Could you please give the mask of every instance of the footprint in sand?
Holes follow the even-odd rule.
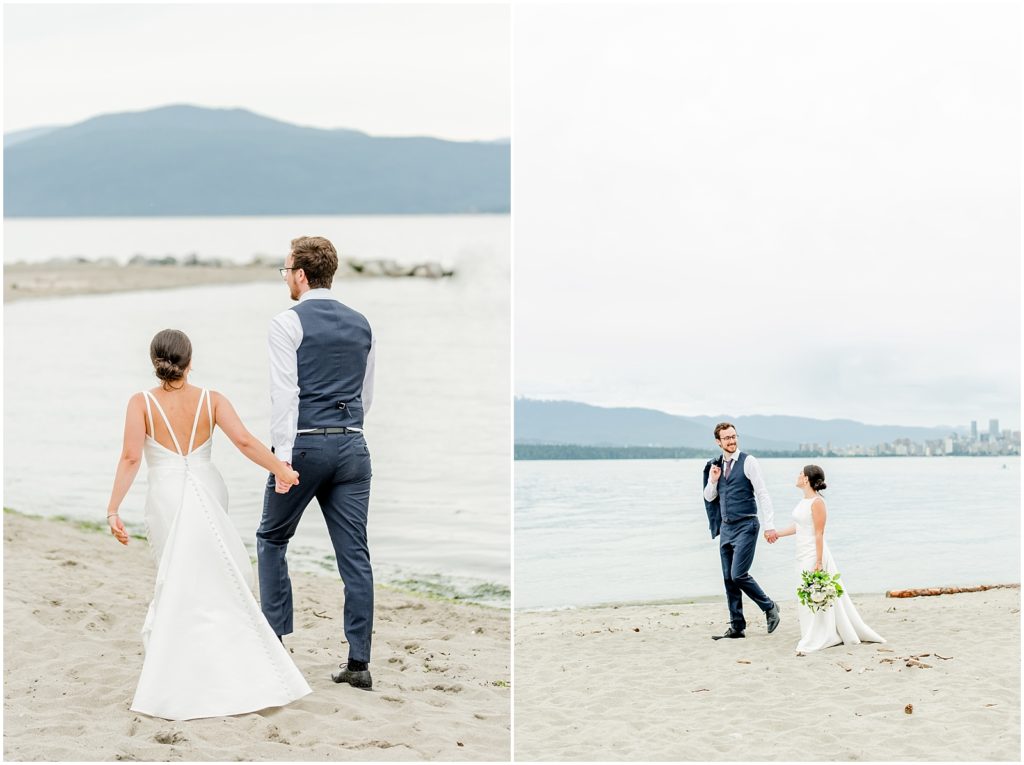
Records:
[[[461,685],[446,685],[438,684],[433,686],[433,690],[440,691],[447,693],[458,693],[462,692],[463,688]]]
[[[158,732],[154,735],[153,739],[158,743],[170,745],[184,743],[190,740],[182,732],[171,730],[163,730]]]
[[[287,745],[291,744],[288,740],[281,736],[279,729],[274,725],[270,725],[264,735],[264,741],[273,742]]]

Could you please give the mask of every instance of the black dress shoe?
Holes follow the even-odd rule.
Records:
[[[372,679],[369,670],[354,671],[344,667],[339,672],[331,673],[332,680],[336,683],[347,683],[356,688],[365,689],[372,689]]]
[[[729,638],[733,639],[740,638],[744,638],[745,634],[743,630],[737,630],[731,627],[730,627],[724,635],[711,636],[713,640],[719,640],[725,638]]]
[[[780,613],[776,603],[774,604],[770,610],[766,612],[767,624],[767,632],[770,634],[777,628],[781,620]]]

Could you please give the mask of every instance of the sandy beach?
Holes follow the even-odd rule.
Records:
[[[204,265],[188,266],[117,265],[112,264],[67,262],[55,264],[22,264],[4,265],[4,302],[8,303],[23,299],[121,292],[140,290],[167,289],[208,285],[245,283],[271,281],[281,281],[278,271],[266,265],[217,267]]]
[[[728,627],[724,602],[627,606],[516,614],[515,752],[517,760],[793,760],[797,761],[1020,760],[1020,590],[1006,590],[897,600],[878,595],[853,595],[860,614],[888,643],[836,647],[804,656],[795,655],[799,634],[796,601],[781,602],[782,624],[768,636],[762,617],[750,618],[746,639],[712,641]]]
[[[280,282],[281,278],[277,267],[268,263],[211,265],[202,263],[185,265],[180,262],[172,265],[120,264],[109,261],[59,261],[44,263],[17,263],[4,266],[4,303],[27,299],[188,287],[266,282]],[[450,274],[438,263],[429,262],[406,264],[383,260],[367,261],[343,259],[335,279],[428,277],[435,278]]]
[[[140,630],[153,585],[154,569],[145,540],[133,538],[126,549],[106,534],[71,522],[35,518],[4,512],[4,756],[5,760],[294,761],[359,760],[509,760],[509,612],[415,595],[378,587],[374,636],[373,692],[332,683],[329,673],[347,657],[341,633],[342,589],[337,577],[292,574],[296,597],[295,633],[285,640],[314,693],[286,707],[238,716],[172,723],[128,711],[143,660]]]

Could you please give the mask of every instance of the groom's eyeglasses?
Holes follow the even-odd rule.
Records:
[[[278,269],[281,275],[282,279],[287,279],[287,272],[291,270],[296,270],[296,267],[283,267]]]

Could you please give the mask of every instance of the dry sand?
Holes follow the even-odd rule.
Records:
[[[278,269],[266,265],[213,267],[200,265],[188,266],[122,265],[89,263],[62,263],[58,264],[17,264],[4,266],[4,302],[8,303],[28,298],[51,297],[158,289],[166,289],[207,285],[234,284],[257,282],[282,282]]]
[[[347,655],[341,633],[342,588],[336,577],[293,574],[296,597],[295,633],[285,640],[314,693],[288,706],[251,714],[183,722],[167,722],[128,711],[143,660],[140,632],[155,574],[146,542],[133,538],[126,549],[107,534],[83,529],[71,523],[4,513],[4,760],[245,760],[508,760],[510,751],[509,611],[427,598],[378,587],[372,668],[375,690],[368,692],[332,683],[329,675]]]
[[[120,264],[112,260],[99,261],[59,261],[30,264],[21,262],[4,266],[4,303],[27,299],[203,286],[282,281],[277,266],[266,263],[213,265],[198,263],[189,265],[179,262],[175,264]],[[334,280],[369,278],[438,278],[453,274],[439,263],[430,261],[408,264],[387,260],[362,260],[347,258],[341,261]]]
[[[749,620],[746,639],[712,641],[709,636],[723,633],[728,625],[725,602],[630,606],[515,614],[515,747],[517,760],[959,760],[1020,760],[1020,591],[1009,590],[898,600],[872,595],[852,598],[865,620],[889,642],[836,647],[800,657],[795,654],[799,633],[796,602],[781,603],[782,624],[768,636],[760,614]],[[916,655],[927,668],[907,665],[907,659]]]

